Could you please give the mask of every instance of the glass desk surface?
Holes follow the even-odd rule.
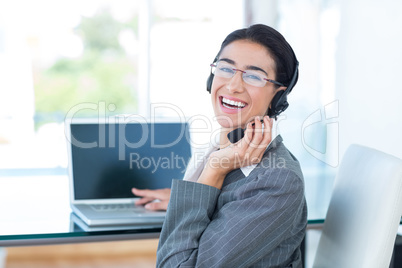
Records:
[[[69,204],[69,191],[68,178],[65,174],[56,176],[0,176],[0,246],[20,246],[67,243],[105,241],[152,238],[158,238],[162,226],[154,225],[132,226],[101,228],[89,228],[83,223],[73,214]],[[326,211],[326,203],[319,205],[309,204],[309,224],[322,224]]]

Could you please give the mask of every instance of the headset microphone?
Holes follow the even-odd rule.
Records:
[[[237,142],[244,137],[246,129],[238,128],[228,133],[227,136],[229,140],[231,143],[235,143]],[[264,121],[262,120],[259,121],[262,123],[264,123]],[[256,125],[254,124],[256,123],[252,123],[252,126]]]

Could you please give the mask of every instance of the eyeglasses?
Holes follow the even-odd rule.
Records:
[[[257,87],[263,87],[265,86],[267,81],[279,86],[284,86],[283,84],[274,80],[270,79],[269,79],[264,75],[258,71],[254,70],[248,70],[242,71],[244,70],[237,69],[232,65],[229,64],[225,62],[219,62],[215,64],[210,64],[211,68],[211,72],[215,75],[219,77],[226,78],[231,78],[235,75],[238,70],[242,73],[242,78],[244,82],[250,85]]]

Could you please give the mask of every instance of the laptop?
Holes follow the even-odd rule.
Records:
[[[91,227],[102,226],[138,225],[145,224],[153,225],[164,223],[165,211],[150,211],[141,206],[137,206],[133,203],[140,197],[135,197],[131,191],[133,187],[141,189],[153,189],[170,188],[172,179],[182,179],[191,155],[191,151],[189,135],[189,125],[185,122],[110,122],[99,122],[102,120],[74,120],[66,123],[66,129],[69,161],[70,205],[74,213],[86,224]]]
[[[157,223],[153,225],[151,224],[139,224],[121,225],[117,225],[95,226],[90,226],[87,224],[79,217],[73,212],[70,213],[70,223],[69,228],[70,232],[90,232],[113,231],[123,231],[142,230],[153,231],[159,234],[162,227],[162,223]]]

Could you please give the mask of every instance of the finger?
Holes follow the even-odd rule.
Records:
[[[263,153],[271,141],[272,139],[271,131],[272,129],[273,120],[268,117],[269,116],[264,116],[263,119],[264,125],[261,124],[261,140],[260,139],[258,144],[257,145],[258,139],[253,140],[254,144],[257,149],[261,149]],[[256,130],[256,134],[260,132],[260,130]]]
[[[264,119],[264,134],[263,141],[261,142],[264,146],[268,146],[272,139],[272,135],[273,119],[268,117],[269,116],[265,116]]]
[[[167,210],[168,202],[169,201],[162,201],[160,202],[155,202],[149,203],[146,205],[145,206],[146,209],[155,211],[158,210]]]
[[[134,195],[142,197],[150,198],[155,199],[159,199],[161,196],[162,195],[159,189],[157,190],[141,189],[141,190],[136,188],[132,188],[132,191]]]
[[[252,148],[259,148],[259,146],[263,138],[263,129],[261,121],[259,116],[256,116],[254,120],[254,133],[253,138],[250,144]]]
[[[272,136],[271,133],[272,127],[272,123],[271,119],[267,116],[264,116],[264,125],[263,134],[263,138],[261,141],[261,147],[265,147],[266,148],[271,141]]]
[[[134,195],[139,196],[144,196],[145,193],[143,192],[146,190],[141,190],[136,188],[132,188],[131,190]]]
[[[259,122],[255,122],[256,129],[254,130],[253,145],[248,148],[247,153],[249,157],[249,160],[251,164],[255,164],[260,162],[271,140],[271,134],[272,122],[266,115],[263,120],[264,124],[264,128],[262,125],[260,121]]]
[[[267,116],[266,117],[265,115],[264,120],[263,138],[259,146],[259,150],[256,151],[257,159],[262,159],[263,156],[268,146],[272,139],[272,128],[273,120],[271,119]]]
[[[142,190],[136,189],[135,188],[134,193],[142,194],[145,198],[147,198],[154,200],[157,199],[163,201],[169,201],[170,199],[171,188],[166,188],[165,189],[149,190],[150,189]]]
[[[135,204],[138,205],[142,205],[146,204],[155,200],[154,198],[148,198],[144,197],[144,198],[139,199],[135,201]]]
[[[247,148],[251,142],[254,134],[254,130],[252,124],[252,122],[249,122],[247,125],[245,132],[244,138],[242,140],[241,138],[241,143],[238,144],[242,147],[246,147]]]

